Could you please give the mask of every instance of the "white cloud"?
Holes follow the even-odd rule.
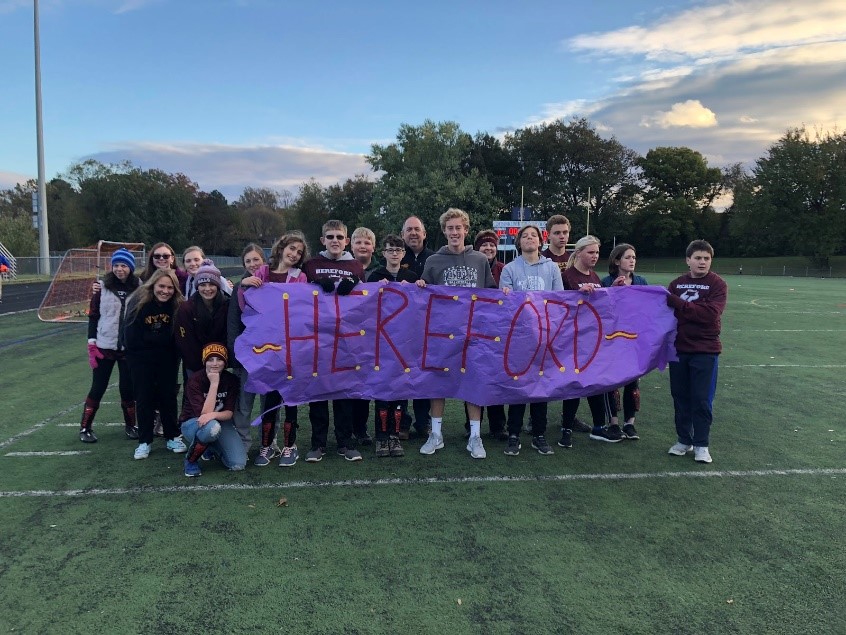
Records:
[[[365,155],[286,145],[267,145],[245,146],[193,143],[117,143],[113,149],[96,153],[82,159],[92,158],[105,163],[117,163],[127,160],[144,169],[157,168],[170,173],[182,172],[206,191],[217,189],[231,200],[238,197],[245,187],[266,187],[279,190],[286,189],[294,191],[302,184],[312,178],[325,186],[341,182],[358,174],[372,174],[370,167],[364,160]]]
[[[568,44],[575,50],[621,55],[644,55],[649,59],[718,57],[735,55],[744,51],[764,50],[779,47],[836,41],[846,39],[846,4],[840,0],[817,0],[812,4],[797,3],[793,0],[748,0],[726,2],[695,7],[665,18],[650,26],[633,26],[609,32],[585,34],[571,39]]]
[[[661,128],[681,127],[704,128],[717,126],[717,119],[715,113],[706,107],[698,100],[686,100],[688,101],[673,104],[669,111],[658,111],[654,115],[642,117],[640,125],[644,127],[657,126]]]
[[[616,74],[616,88],[568,116],[587,116],[604,135],[615,135],[621,142],[642,153],[656,146],[683,145],[696,149],[718,165],[753,162],[789,128],[801,126],[824,130],[843,129],[846,119],[846,4],[841,0],[821,0],[800,6],[791,0],[735,0],[716,3],[703,3],[646,23],[604,33],[584,34],[567,41],[570,49],[592,57],[597,64],[624,69]],[[553,103],[538,108],[543,115],[557,111]],[[531,124],[544,116],[528,119]]]

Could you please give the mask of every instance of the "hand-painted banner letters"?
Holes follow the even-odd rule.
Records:
[[[250,375],[246,389],[260,393],[278,390],[289,405],[338,398],[397,399],[445,397],[461,399],[482,405],[542,401],[592,395],[628,383],[675,358],[674,342],[676,321],[666,302],[666,289],[655,286],[600,289],[587,296],[578,292],[513,292],[505,295],[500,290],[370,283],[358,285],[348,297],[325,292],[310,284],[268,284],[246,291],[246,306],[242,314],[245,330],[236,342],[235,353]]]

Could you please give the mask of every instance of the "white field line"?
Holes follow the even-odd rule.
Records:
[[[796,364],[753,364],[731,365],[724,365],[720,364],[719,369],[732,368],[846,368],[846,364],[830,364],[818,365]]]
[[[730,329],[734,332],[773,332],[796,333],[835,333],[846,332],[846,329]]]
[[[89,450],[85,450],[81,451],[34,451],[12,452],[7,453],[3,456],[10,457],[37,457],[60,456],[72,456],[90,454],[93,452]]]
[[[10,312],[0,313],[0,317],[7,316],[16,315],[30,312],[35,311],[37,311],[37,309],[28,309],[26,310],[12,311]]]
[[[148,487],[56,490],[0,491],[0,498],[78,497],[113,496],[147,493],[151,494],[197,492],[238,491],[257,491],[286,489],[312,489],[358,487],[454,484],[600,481],[661,479],[741,478],[787,476],[829,476],[834,477],[846,475],[846,468],[813,468],[805,469],[735,470],[710,471],[589,474],[573,474],[538,476],[500,476],[361,479],[319,482],[307,481],[296,481],[280,483],[256,484],[177,485]]]
[[[107,423],[99,422],[95,422],[94,427],[122,427],[126,425],[121,422],[105,422]],[[68,427],[79,428],[81,423],[60,423],[55,425],[58,427]]]

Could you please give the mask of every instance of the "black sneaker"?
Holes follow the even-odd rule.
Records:
[[[363,457],[359,451],[350,447],[342,446],[338,448],[338,455],[342,457],[348,461],[361,461]]]
[[[390,451],[389,444],[387,439],[381,439],[377,441],[376,454],[377,457],[386,457],[390,456]]]
[[[531,446],[540,454],[545,455],[550,455],[555,453],[546,440],[544,436],[540,436],[536,436],[532,438]]]
[[[125,434],[127,439],[136,440],[139,438],[138,434],[138,430],[137,426],[125,426]]]
[[[84,428],[79,431],[79,437],[81,442],[86,443],[96,443],[98,440],[91,429],[86,429]]]
[[[629,440],[638,440],[639,436],[633,424],[625,424],[622,429],[623,438]]]
[[[565,448],[572,448],[572,429],[562,429],[562,435],[558,443],[559,446]]]
[[[509,456],[518,456],[521,448],[519,437],[515,435],[508,436],[508,442],[506,447],[503,453]]]
[[[600,441],[614,443],[618,442],[622,440],[622,433],[618,425],[613,425],[608,427],[594,428],[589,437],[590,439]]]

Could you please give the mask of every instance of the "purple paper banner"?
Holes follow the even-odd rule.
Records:
[[[513,292],[505,295],[500,290],[370,283],[358,285],[349,297],[324,292],[312,284],[270,284],[246,291],[246,305],[241,316],[246,330],[236,339],[235,354],[250,375],[245,388],[258,394],[277,389],[289,405],[339,398],[385,399],[456,398],[483,405],[544,401],[592,395],[625,384],[676,358],[674,346],[676,320],[665,299],[668,291],[658,286],[616,287],[597,290],[589,296],[578,292]]]

